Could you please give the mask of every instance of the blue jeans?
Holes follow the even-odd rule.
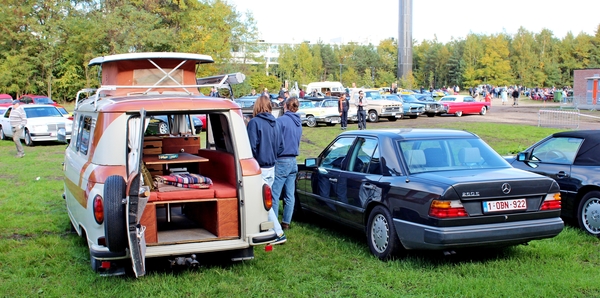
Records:
[[[261,176],[263,180],[263,183],[267,184],[270,187],[272,187],[274,181],[275,171],[275,167],[270,167],[272,168],[261,168]],[[268,215],[268,219],[274,223],[274,230],[278,236],[280,236],[284,233],[280,224],[274,208],[272,207],[269,211]]]
[[[290,224],[292,218],[295,202],[295,185],[296,175],[298,171],[297,163],[295,157],[285,157],[281,158],[278,158],[275,168],[275,177],[272,189],[273,201],[273,209],[278,216],[279,206],[279,200],[283,199],[285,203],[283,213],[283,223]],[[282,192],[284,187],[285,185],[285,193]]]

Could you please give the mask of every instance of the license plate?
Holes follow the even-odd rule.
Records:
[[[340,123],[340,119],[336,118],[334,119],[333,120],[332,118],[331,123]]]
[[[50,136],[54,137],[55,135],[56,137],[56,133],[52,132],[51,131]]]
[[[395,111],[393,114],[392,112],[392,116],[396,116],[396,115]]]
[[[485,213],[492,212],[496,212],[516,210],[527,210],[527,203],[526,199],[514,199],[512,200],[488,201],[483,201],[483,210]]]

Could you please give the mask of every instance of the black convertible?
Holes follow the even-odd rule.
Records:
[[[600,130],[583,130],[556,133],[545,138],[509,160],[513,167],[526,170],[553,178],[557,181],[561,189],[562,205],[561,217],[569,221],[576,221],[580,228],[593,235],[600,236]]]

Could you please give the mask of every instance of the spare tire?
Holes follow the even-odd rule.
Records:
[[[106,243],[106,245],[111,252],[123,252],[128,246],[125,207],[123,201],[126,196],[126,183],[123,177],[116,175],[112,175],[107,178],[104,185],[104,228]]]

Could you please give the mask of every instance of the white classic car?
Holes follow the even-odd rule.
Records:
[[[22,104],[21,106],[24,110],[26,115],[27,121],[23,134],[20,138],[25,140],[26,146],[33,146],[34,142],[45,141],[57,141],[57,132],[59,128],[64,128],[66,132],[66,138],[71,139],[72,125],[73,121],[65,118],[55,106],[38,104]],[[0,121],[0,139],[5,140],[13,137],[12,128],[9,117],[13,107],[8,107],[2,114]]]

